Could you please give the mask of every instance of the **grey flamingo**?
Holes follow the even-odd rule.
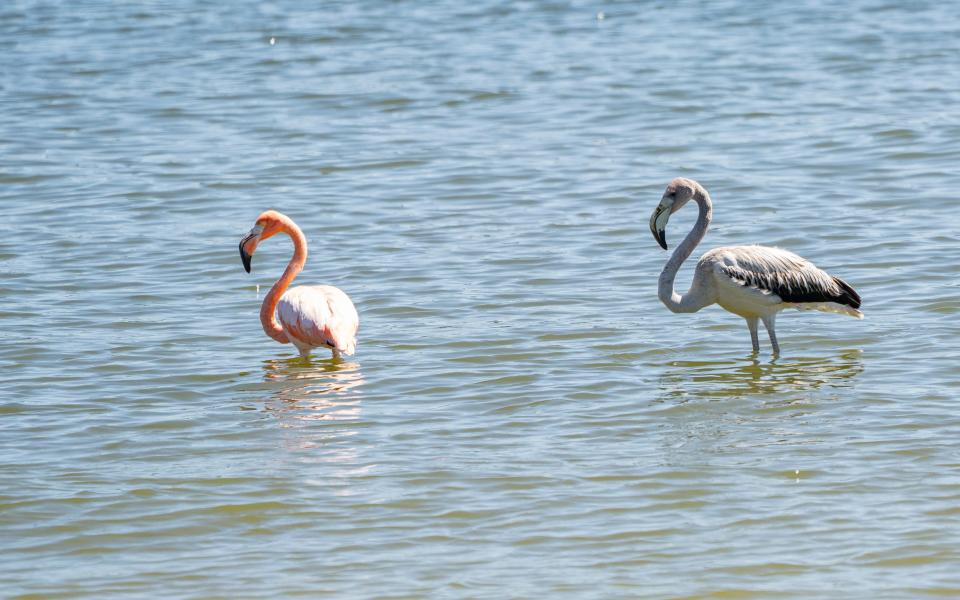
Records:
[[[774,355],[779,355],[780,351],[775,332],[775,318],[781,310],[788,308],[839,313],[862,319],[861,298],[853,288],[841,279],[831,276],[802,257],[782,249],[756,245],[719,247],[706,252],[697,263],[691,287],[686,294],[680,295],[674,290],[674,280],[679,269],[705,235],[712,218],[712,201],[706,189],[694,180],[676,177],[667,187],[650,220],[651,232],[661,247],[667,249],[665,230],[670,216],[692,199],[699,206],[699,217],[694,227],[670,257],[659,277],[658,297],[668,309],[676,313],[691,313],[715,303],[746,320],[751,336],[753,352],[759,352],[758,321],[762,321],[769,335]]]

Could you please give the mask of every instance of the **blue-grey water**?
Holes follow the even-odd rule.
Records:
[[[0,9],[0,595],[10,598],[524,597],[529,598],[916,598],[960,596],[960,197],[960,17],[951,2],[491,2],[110,2],[7,0]],[[678,175],[698,179],[713,193],[715,222],[702,247],[757,242],[789,248],[849,282],[861,292],[866,319],[787,311],[777,321],[783,356],[752,355],[744,321],[714,306],[694,315],[673,315],[656,300],[656,279],[665,259],[646,224],[667,182]],[[268,207],[289,214],[307,234],[312,253],[298,283],[335,284],[351,295],[362,317],[358,354],[338,363],[319,352],[310,363],[262,334],[258,304],[291,255],[290,242],[279,237],[262,243],[247,276],[236,251],[239,239]],[[687,208],[670,221],[668,241],[681,240],[697,212]],[[677,279],[681,292],[691,279],[689,263]]]

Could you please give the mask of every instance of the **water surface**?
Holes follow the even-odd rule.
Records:
[[[5,3],[0,9],[0,298],[0,374],[0,589],[10,598],[195,597],[769,597],[892,598],[960,596],[960,468],[957,407],[960,141],[960,24],[950,3],[690,2],[633,4],[573,2],[400,4],[370,0],[308,8],[297,2]],[[715,307],[694,315],[672,315],[656,299],[656,278],[665,259],[646,226],[667,181],[678,175],[699,179],[713,193],[716,219],[703,247],[757,242],[789,248],[852,283],[863,295],[866,320],[791,311],[777,321],[783,357],[752,356],[745,323]],[[355,299],[362,322],[358,355],[336,364],[319,354],[309,363],[262,335],[258,303],[290,257],[290,242],[277,238],[260,246],[247,276],[236,253],[239,239],[267,207],[293,216],[310,240],[311,255],[299,282],[337,284]],[[678,242],[696,216],[689,208],[672,219],[667,239]]]

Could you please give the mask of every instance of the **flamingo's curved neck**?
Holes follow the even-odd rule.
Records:
[[[697,222],[682,242],[676,248],[660,275],[658,287],[658,298],[673,312],[679,313],[686,312],[695,312],[704,306],[700,298],[694,298],[690,293],[680,296],[674,289],[674,280],[681,265],[689,256],[705,235],[712,219],[712,202],[706,190],[699,186],[692,198],[697,202],[699,209],[699,214]]]
[[[283,273],[267,294],[261,306],[260,318],[263,329],[267,335],[278,342],[286,344],[289,340],[275,314],[277,305],[281,297],[293,280],[302,270],[308,254],[305,236],[294,222],[284,222],[281,230],[289,235],[293,241],[294,247],[294,254]]]

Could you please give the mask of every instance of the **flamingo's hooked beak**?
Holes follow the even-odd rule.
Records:
[[[254,226],[242,240],[239,245],[239,249],[243,265],[247,273],[251,273],[251,259],[262,234],[264,227],[258,224]]]
[[[651,216],[650,223],[650,229],[653,236],[661,247],[666,251],[667,245],[665,237],[665,229],[671,213],[671,206],[662,200]]]

